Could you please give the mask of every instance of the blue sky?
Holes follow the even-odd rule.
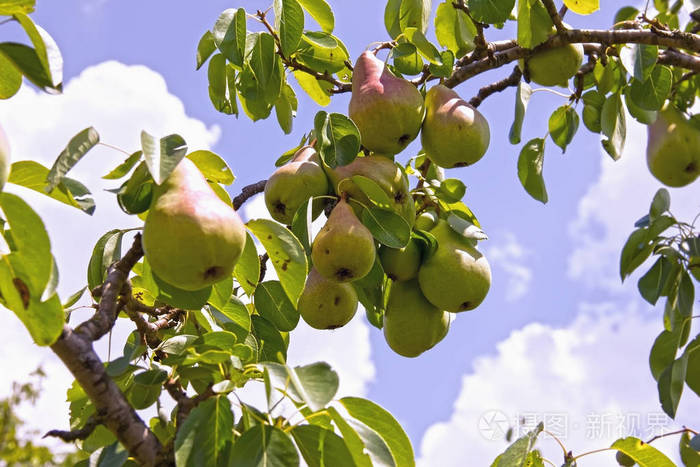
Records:
[[[636,276],[621,287],[615,269],[622,244],[658,187],[643,163],[645,131],[629,121],[627,148],[622,161],[613,164],[602,152],[598,138],[582,126],[565,155],[551,141],[547,142],[544,171],[550,202],[545,206],[527,196],[517,179],[516,164],[520,146],[510,146],[507,136],[513,116],[514,89],[487,98],[480,108],[491,125],[491,145],[485,157],[473,167],[448,171],[448,176],[462,179],[467,185],[466,203],[474,210],[490,239],[481,245],[493,267],[493,287],[485,302],[476,311],[460,314],[443,342],[417,359],[403,359],[388,349],[379,330],[370,329],[359,313],[349,328],[333,333],[299,330],[304,342],[292,345],[299,362],[327,359],[335,363],[348,392],[358,392],[388,408],[404,425],[425,465],[457,465],[468,454],[481,461],[500,451],[505,444],[481,439],[475,429],[481,412],[496,408],[511,417],[524,412],[566,411],[579,420],[590,411],[659,412],[654,383],[646,364],[648,351],[661,326],[661,310],[652,310],[636,296]],[[42,96],[25,87],[15,100],[0,103],[0,120],[13,141],[16,159],[35,158],[49,164],[71,135],[88,125],[95,125],[105,141],[134,151],[141,128],[157,134],[182,133],[194,149],[210,146],[227,160],[238,178],[231,191],[269,176],[279,155],[295,145],[310,126],[319,107],[298,90],[299,108],[292,135],[284,136],[274,118],[254,123],[242,115],[239,119],[217,113],[208,101],[206,71],[193,69],[197,40],[225,8],[243,6],[249,11],[268,8],[267,2],[66,0],[59,2],[40,1],[34,19],[52,34],[63,51],[66,92],[63,96]],[[38,199],[34,202],[52,231],[62,276],[61,290],[64,295],[80,287],[88,254],[98,236],[119,221],[125,226],[137,224],[116,211],[113,198],[100,194],[94,223]],[[335,1],[336,34],[346,42],[353,60],[372,42],[389,39],[383,25],[384,1]],[[531,99],[523,131],[523,140],[544,136],[549,115],[567,99],[539,91]],[[102,149],[76,168],[75,177],[99,186],[98,173],[122,157]],[[672,193],[672,211],[689,220],[700,208],[699,182]],[[607,1],[600,12],[584,19],[570,14],[565,19],[574,26],[607,27],[621,2]],[[509,75],[511,65],[465,82],[455,89],[467,100],[483,85]],[[593,439],[573,434],[571,449],[606,446],[610,438]],[[66,376],[56,364],[53,400],[62,400]],[[338,95],[326,110],[346,113],[349,95]],[[49,352],[32,349],[25,363],[52,362]],[[687,392],[679,412],[698,410],[697,401]],[[503,31],[487,30],[489,40],[514,36],[512,25]],[[251,202],[243,213],[253,217],[263,215],[260,200]],[[47,419],[46,413],[32,420],[43,429],[66,421]],[[15,320],[3,336],[29,348],[25,338],[6,334],[19,329]],[[415,143],[397,157],[403,163],[419,149]],[[15,380],[28,372],[16,362]],[[620,384],[628,377],[635,377],[635,388]],[[466,454],[458,446],[481,443]]]

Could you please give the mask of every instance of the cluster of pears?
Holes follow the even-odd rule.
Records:
[[[1,126],[0,129],[0,193],[3,188],[9,177],[11,161],[10,156],[10,150],[9,143],[5,134]]]
[[[650,171],[656,178],[664,184],[671,187],[683,187],[695,181],[700,175],[700,129],[688,121],[685,116],[669,102],[658,114],[655,122],[648,127],[647,163]]]
[[[446,168],[468,166],[483,158],[490,141],[489,123],[478,110],[460,98],[456,92],[442,85],[437,85],[428,90],[424,99],[417,87],[402,78],[393,75],[387,66],[371,52],[366,50],[357,60],[353,71],[351,99],[349,105],[349,115],[360,131],[363,146],[375,154],[392,157],[401,151],[421,133],[421,142],[428,158],[438,166]]]
[[[168,178],[154,188],[154,196],[143,229],[143,247],[145,256],[156,276],[168,284],[187,291],[200,290],[231,275],[245,245],[246,235],[244,224],[232,206],[219,198],[195,164],[185,157],[175,168]]]

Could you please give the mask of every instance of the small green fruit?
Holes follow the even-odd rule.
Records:
[[[416,357],[434,346],[446,336],[449,326],[450,318],[448,313],[440,310],[429,302],[420,291],[417,281],[414,279],[409,281],[392,283],[384,319],[383,333],[388,344],[396,353],[405,357]]]
[[[417,216],[415,223],[415,228],[420,230],[429,231],[436,225],[439,219],[437,214],[434,210],[425,211]]]
[[[304,289],[298,301],[298,310],[304,321],[312,327],[318,329],[335,329],[343,326],[349,322],[355,314],[358,306],[358,297],[353,285],[346,283],[340,283],[324,278],[316,269],[312,268],[306,281]]]
[[[184,158],[167,179],[155,189],[153,201],[144,224],[143,237],[143,247],[145,255],[154,273],[162,280],[181,289],[191,291],[202,289],[231,275],[245,244],[246,238],[245,228],[236,211],[217,196],[193,162]]]
[[[479,111],[463,100],[459,96],[455,91],[442,85],[436,85],[427,92],[425,100],[426,104],[426,116],[422,126],[421,141],[427,157],[440,167],[449,168],[467,166],[473,164],[482,158],[488,148],[490,140],[490,132],[488,122]]]
[[[323,277],[338,282],[347,282],[360,279],[369,273],[375,263],[376,251],[373,237],[371,233],[357,218],[352,209],[345,200],[341,199],[331,213],[326,223],[319,232],[313,242],[311,255],[314,266]]]
[[[383,268],[387,276],[391,279],[397,281],[406,281],[416,277],[421,263],[421,249],[416,240],[409,240],[408,245],[400,249],[396,249],[383,246],[379,249],[379,257]]]
[[[658,113],[657,120],[648,127],[647,163],[650,171],[658,180],[670,187],[681,187],[690,184],[700,176],[700,130],[694,126],[676,109],[669,103],[665,108]]]
[[[544,50],[539,52],[527,59],[527,69],[531,80],[543,86],[559,86],[566,87],[567,81],[577,73],[583,61],[584,51],[582,44],[568,44],[560,47]],[[525,69],[525,61],[521,59],[519,63],[521,70]]]
[[[11,163],[10,154],[10,148],[9,143],[5,134],[1,126],[0,128],[0,192],[3,190],[4,186],[7,181],[9,177]]]
[[[264,196],[266,205],[271,216],[276,220],[286,225],[291,224],[295,213],[303,203],[311,197],[321,196],[327,194],[329,190],[328,180],[323,169],[318,162],[318,157],[314,149],[310,147],[304,147],[298,151],[292,161],[278,168],[270,177],[265,185]],[[314,217],[318,216],[322,210],[323,202],[315,201],[314,206]]]
[[[474,309],[483,301],[487,294],[491,283],[491,273],[489,265],[485,257],[473,246],[469,240],[455,232],[446,221],[440,220],[431,232],[438,241],[438,247],[434,254],[423,263],[419,270],[418,280],[423,293],[432,304],[441,309],[451,312],[456,312]]]
[[[372,52],[366,50],[355,63],[352,80],[352,93],[349,105],[349,115],[360,131],[363,146],[373,152],[391,155],[401,152],[419,133],[423,117],[423,97],[415,86],[402,78],[394,76]]]

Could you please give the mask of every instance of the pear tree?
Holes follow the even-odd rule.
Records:
[[[253,120],[276,119],[284,135],[300,124],[307,133],[278,157],[266,180],[232,187],[235,173],[223,158],[211,151],[190,150],[182,136],[140,134],[141,146],[121,149],[129,155],[118,167],[105,167],[104,179],[115,180],[114,201],[126,213],[144,221],[142,229],[110,229],[94,244],[84,288],[68,297],[58,297],[56,267],[45,223],[24,198],[1,189],[7,184],[23,186],[91,215],[96,207],[89,188],[67,173],[101,141],[98,130],[90,126],[69,140],[50,169],[32,160],[11,161],[12,134],[0,133],[0,304],[14,313],[37,345],[50,347],[76,379],[67,393],[71,431],[52,430],[47,435],[75,444],[78,465],[215,466],[308,466],[415,466],[415,454],[407,435],[391,414],[371,400],[336,396],[339,376],[326,362],[291,367],[286,352],[300,319],[322,334],[362,318],[382,332],[389,348],[401,357],[418,358],[445,339],[455,314],[479,308],[491,289],[491,268],[479,245],[488,235],[465,200],[466,184],[450,172],[488,158],[490,141],[508,138],[519,158],[513,168],[527,195],[544,204],[549,200],[543,175],[546,140],[565,150],[583,123],[586,130],[599,135],[603,151],[616,160],[622,156],[629,116],[648,126],[647,162],[650,172],[664,185],[697,191],[700,172],[700,119],[693,112],[700,89],[700,10],[695,0],[656,1],[642,9],[621,7],[606,29],[574,28],[563,22],[568,15],[582,22],[599,8],[599,0],[442,0],[387,0],[384,15],[385,31],[369,31],[367,49],[350,51],[334,31],[337,20],[327,0],[274,0],[269,8],[248,12],[242,6],[224,10],[192,48],[198,69],[206,67],[210,100],[216,111]],[[661,410],[675,418],[683,391],[700,397],[700,335],[692,329],[695,288],[700,272],[700,230],[692,219],[678,219],[672,214],[670,192],[661,188],[632,230],[619,258],[622,281],[652,257],[655,262],[638,281],[639,294],[652,305],[665,298],[660,336],[650,345],[650,371],[657,385]],[[0,99],[10,99],[26,81],[53,94],[62,92],[62,54],[49,34],[33,22],[34,0],[0,0],[0,23],[17,22],[26,34],[26,43],[0,42]],[[542,423],[506,448],[491,466],[575,465],[581,456],[609,456],[621,465],[672,466],[673,461],[647,441],[628,436],[590,453],[564,449],[563,459],[544,459],[535,441],[551,434]],[[547,134],[521,143],[523,123],[534,83],[566,99],[549,117]],[[509,135],[495,134],[478,108],[499,91],[513,93],[516,114]],[[325,108],[337,94],[351,94],[347,113],[318,111],[312,121],[295,121],[299,92]],[[121,354],[102,359],[93,344],[111,332],[118,321],[132,327]],[[663,436],[679,436],[679,454],[685,466],[700,465],[700,436],[690,427]],[[237,212],[250,198],[262,192],[271,219],[249,219],[244,225]],[[254,382],[263,382],[268,407],[255,407],[239,399],[239,390]],[[467,81],[486,72],[500,73],[499,79],[468,94]],[[86,302],[95,312],[80,323],[70,311]],[[509,40],[494,40],[494,28],[512,35]],[[310,225],[316,218],[325,223],[316,235]],[[172,399],[173,411],[163,411],[162,398]]]

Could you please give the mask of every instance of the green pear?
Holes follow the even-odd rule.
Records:
[[[657,120],[648,127],[647,163],[651,174],[664,184],[671,187],[681,187],[690,184],[700,176],[700,130],[689,122],[681,112],[674,108],[670,103],[658,113]]]
[[[422,251],[416,240],[411,239],[405,247],[398,249],[390,248],[386,246],[382,246],[379,250],[379,256],[381,264],[387,276],[391,279],[397,281],[406,281],[417,277],[419,266],[420,268]]]
[[[388,155],[393,155],[402,151],[419,133],[423,117],[423,99],[421,94],[413,84],[392,74],[382,61],[371,52],[366,50],[355,63],[352,80],[352,93],[349,105],[349,115],[359,129],[363,146],[371,151]]]
[[[523,72],[527,66],[530,80],[543,86],[559,86],[566,87],[569,79],[575,75],[581,66],[584,54],[584,49],[582,44],[566,44],[566,45],[541,51],[528,58],[527,61],[520,59],[519,66]]]
[[[352,209],[345,200],[341,199],[332,211],[326,223],[319,232],[313,242],[311,255],[314,266],[323,277],[339,282],[347,282],[357,280],[367,275],[374,265],[376,254],[374,240],[371,233],[357,218]]]
[[[419,230],[430,231],[437,223],[439,218],[437,214],[434,210],[426,210],[416,217],[415,223],[414,227]]]
[[[311,197],[321,196],[327,194],[329,190],[328,180],[323,169],[318,162],[318,156],[312,147],[304,147],[297,152],[292,161],[278,168],[270,177],[265,185],[264,194],[265,203],[270,214],[274,219],[286,225],[291,224],[295,213],[303,203]],[[323,203],[320,199],[314,202],[314,218],[322,212]]]
[[[346,194],[351,198],[367,206],[371,206],[371,202],[361,189],[351,180],[351,176],[363,176],[375,182],[388,196],[393,210],[404,218],[411,227],[414,223],[415,217],[415,203],[409,192],[409,185],[408,178],[398,164],[388,158],[376,155],[364,157],[358,157],[352,162],[344,166],[339,166],[329,171],[329,175],[335,192],[340,196]],[[359,216],[362,210],[361,206],[353,203],[353,208]]]
[[[308,276],[303,290],[298,302],[297,308],[303,320],[310,326],[317,329],[333,329],[341,327],[348,323],[355,315],[358,305],[358,296],[353,286],[348,283],[339,283],[325,278],[313,267]]]
[[[426,115],[421,134],[421,141],[427,156],[436,164],[441,167],[447,168],[467,166],[473,164],[482,158],[488,148],[490,140],[490,132],[488,122],[478,110],[460,98],[455,91],[443,85],[435,85],[426,94]]]
[[[473,246],[471,241],[454,231],[445,220],[440,220],[430,233],[438,240],[438,246],[434,254],[423,263],[419,270],[418,279],[422,292],[431,303],[441,309],[451,312],[457,312],[474,309],[483,301],[487,294],[491,283],[491,273],[489,265],[485,257]]]
[[[420,290],[417,280],[413,279],[409,281],[392,283],[384,317],[383,330],[386,341],[392,350],[405,357],[416,357],[433,347],[444,338],[448,331],[450,320],[449,314],[437,308],[424,297]]]
[[[218,197],[194,163],[185,157],[176,167],[169,177],[159,186],[155,188],[153,201],[144,224],[143,237],[143,247],[145,255],[154,273],[162,280],[180,289],[192,291],[201,289],[230,276],[245,246],[246,234],[244,225],[234,209]]]
[[[0,129],[0,193],[3,188],[9,177],[11,163],[10,154],[10,148],[9,143],[5,134],[1,126]]]

